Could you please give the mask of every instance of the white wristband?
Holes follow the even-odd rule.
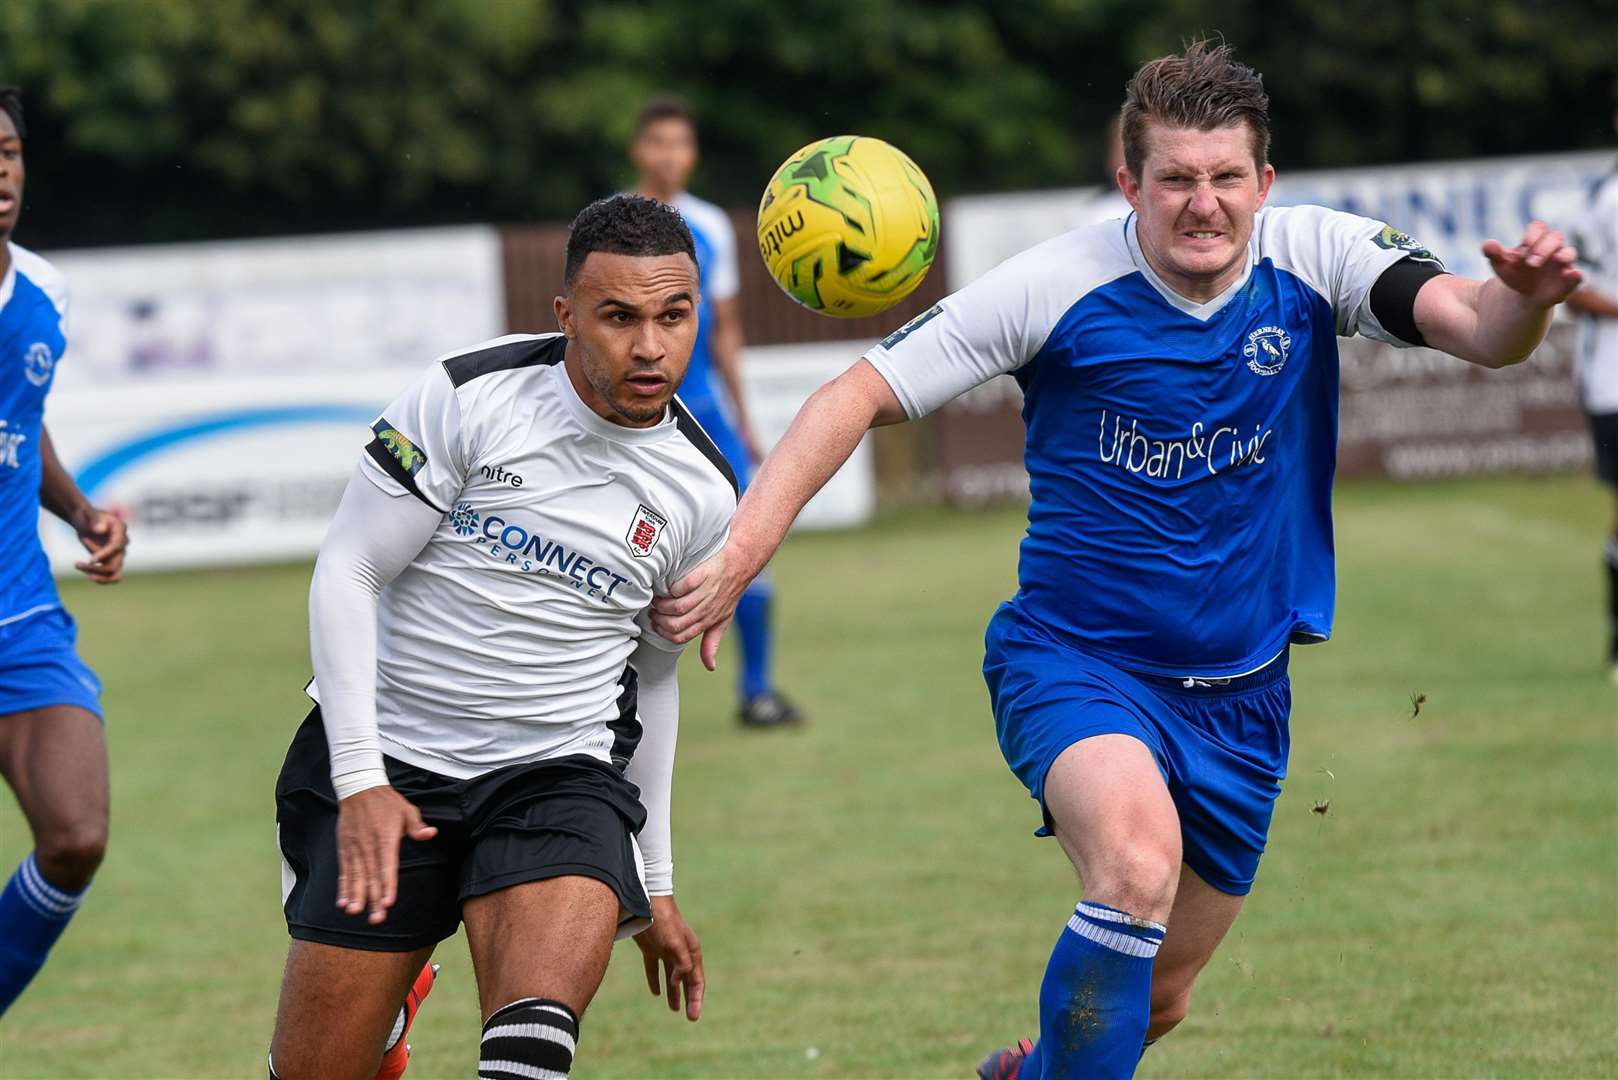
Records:
[[[334,775],[332,781],[336,797],[340,801],[360,792],[375,787],[388,786],[390,782],[385,770],[381,768],[368,768]]]

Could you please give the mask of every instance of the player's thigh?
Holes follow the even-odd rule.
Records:
[[[305,1078],[369,1080],[378,1069],[388,1036],[410,986],[434,951],[431,946],[408,952],[367,951],[302,940],[292,940],[281,988],[271,1052],[272,1063],[280,1080],[301,1080]]]
[[[80,706],[54,705],[0,716],[0,770],[11,787],[44,855],[56,850],[82,854],[98,851],[105,844],[109,809],[108,763],[103,722],[97,715]]]
[[[1246,897],[1223,892],[1207,884],[1188,866],[1183,866],[1165,937],[1154,962],[1152,986],[1153,1023],[1171,1026],[1184,1017],[1193,982],[1213,955],[1239,914]]]
[[[1079,740],[1062,751],[1048,770],[1043,789],[1044,804],[1063,848],[1078,869],[1087,897],[1147,918],[1163,919],[1173,898],[1181,857],[1178,815],[1154,754],[1144,742],[1130,734],[1098,734]]]
[[[582,1016],[598,989],[607,968],[621,912],[618,892],[595,878],[569,875],[515,885],[465,900],[462,915],[477,980],[482,1014],[485,1019],[505,1004],[528,996],[560,1001]]]

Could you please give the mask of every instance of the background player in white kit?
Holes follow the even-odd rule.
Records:
[[[1587,282],[1569,297],[1567,307],[1582,317],[1579,368],[1580,399],[1591,424],[1597,477],[1615,494],[1614,514],[1605,546],[1609,626],[1608,659],[1611,680],[1618,686],[1618,164],[1614,165],[1592,192],[1585,217],[1574,232]],[[1618,81],[1613,84],[1614,126],[1618,131]]]
[[[735,479],[719,453],[674,397],[696,337],[699,275],[690,233],[678,214],[653,200],[621,195],[588,206],[574,222],[567,249],[566,294],[554,303],[563,334],[500,338],[438,361],[382,415],[321,550],[310,596],[316,707],[294,738],[276,789],[290,947],[271,1056],[272,1076],[372,1077],[406,994],[433,950],[464,918],[485,1020],[479,1076],[533,1078],[568,1074],[583,1013],[603,978],[615,936],[636,932],[654,994],[664,965],[670,1005],[697,1020],[704,990],[700,948],[673,899],[668,807],[677,720],[676,647],[643,628],[650,598],[721,547],[736,500]]]

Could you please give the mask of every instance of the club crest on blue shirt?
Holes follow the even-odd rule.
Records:
[[[649,556],[662,534],[668,522],[667,518],[643,504],[640,504],[626,536],[626,541],[633,557],[644,558]]]
[[[36,342],[29,347],[24,356],[24,373],[29,382],[36,387],[42,387],[50,380],[54,366],[55,359],[51,349],[46,343]]]
[[[1267,376],[1277,374],[1286,363],[1291,345],[1290,337],[1284,328],[1272,325],[1261,327],[1251,332],[1243,349],[1243,354],[1251,371],[1258,375]]]

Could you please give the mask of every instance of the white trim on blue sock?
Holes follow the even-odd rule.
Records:
[[[1068,929],[1084,938],[1120,954],[1147,959],[1155,957],[1166,929],[1164,925],[1135,917],[1103,905],[1081,902],[1067,923]],[[1133,933],[1095,925],[1098,921],[1129,927]]]
[[[43,876],[38,867],[35,853],[31,852],[20,865],[15,876],[23,899],[39,914],[49,919],[66,920],[77,910],[87,890],[74,894],[68,893],[50,884]]]

